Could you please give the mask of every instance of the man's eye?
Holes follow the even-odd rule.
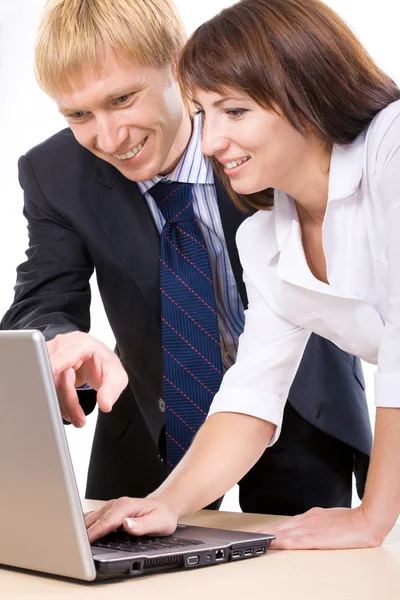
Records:
[[[80,119],[87,114],[83,111],[78,111],[69,115],[70,118],[76,119]]]
[[[127,94],[124,95],[116,99],[116,103],[118,104],[122,104],[126,102],[129,98],[130,96]]]

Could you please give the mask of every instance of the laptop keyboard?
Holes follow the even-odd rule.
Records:
[[[171,536],[161,537],[148,536],[136,537],[130,535],[121,529],[109,533],[91,544],[92,547],[115,550],[125,551],[133,553],[140,553],[145,551],[154,550],[176,549],[183,548],[187,546],[198,545],[204,544],[204,542],[199,540],[189,540]]]

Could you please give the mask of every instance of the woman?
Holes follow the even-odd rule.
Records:
[[[284,405],[309,335],[313,331],[331,340],[340,348],[379,366],[375,381],[377,410],[375,440],[363,504],[355,509],[313,509],[278,526],[276,548],[346,548],[378,546],[386,537],[400,513],[400,240],[400,90],[375,64],[340,18],[318,0],[242,0],[199,28],[186,45],[179,67],[181,84],[203,117],[203,152],[212,158],[221,177],[228,178],[236,203],[262,209],[242,224],[237,239],[250,303],[236,365],[227,372],[220,390],[215,397],[208,420],[200,430],[189,452],[164,484],[146,500],[121,499],[86,517],[91,540],[122,523],[133,534],[173,532],[177,519],[204,506],[223,494],[251,468],[265,448],[278,439]]]

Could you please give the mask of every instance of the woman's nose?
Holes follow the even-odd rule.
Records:
[[[227,147],[228,143],[226,138],[220,128],[215,124],[208,124],[204,121],[202,136],[202,153],[207,156],[213,156]]]

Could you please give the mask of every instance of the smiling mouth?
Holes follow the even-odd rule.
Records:
[[[249,156],[244,156],[244,157],[224,163],[221,163],[224,168],[225,173],[230,177],[234,177],[237,173],[241,172],[249,161],[251,157]]]
[[[235,168],[246,162],[250,159],[250,156],[247,156],[240,159],[231,161],[223,164],[226,170],[230,170]]]
[[[148,138],[147,137],[143,140],[136,146],[129,151],[127,153],[118,155],[119,154],[112,154],[112,156],[116,158],[120,161],[128,160],[132,158],[138,154],[141,151],[145,144]]]

